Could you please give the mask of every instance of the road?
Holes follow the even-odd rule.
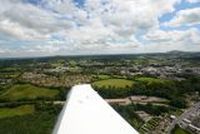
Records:
[[[175,125],[179,123],[184,119],[188,117],[188,115],[191,115],[189,114],[194,113],[198,111],[199,108],[200,110],[200,102],[197,103],[193,105],[193,106],[188,109],[176,119],[172,122],[170,127],[168,129],[168,134],[170,134],[172,130],[175,126]]]
[[[168,101],[160,98],[155,97],[133,96],[128,96],[130,97],[122,98],[110,99],[106,99],[104,100],[110,104],[115,104],[128,105],[133,103],[134,104],[141,104],[146,105],[144,104],[152,103],[153,105],[162,106],[167,106],[165,107],[169,106],[165,103]],[[16,104],[33,104],[37,102],[42,102],[39,100],[37,101],[24,101],[8,102],[1,102],[0,105],[1,106]],[[53,101],[44,101],[47,103],[59,104],[64,105],[65,101],[59,100],[53,100],[55,101],[51,100]]]

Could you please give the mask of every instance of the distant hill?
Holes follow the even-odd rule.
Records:
[[[172,54],[176,54],[185,53],[189,53],[185,51],[175,50],[171,50],[173,51],[168,51],[167,53]]]
[[[167,52],[165,54],[172,58],[179,58],[177,57],[181,58],[179,57],[186,58],[196,58],[200,57],[200,52],[196,52],[184,51],[175,50]]]
[[[174,50],[170,51],[169,51],[165,53],[172,54],[183,54],[196,53],[200,53],[200,52],[195,52],[187,51]]]
[[[198,52],[185,51],[175,50],[171,50],[173,51],[164,52],[146,53],[124,54],[102,54],[94,55],[96,54],[90,55],[60,55],[50,56],[26,57],[0,57],[0,61],[6,61],[8,60],[13,62],[14,61],[21,61],[19,60],[28,61],[47,61],[51,59],[51,60],[60,59],[66,59],[64,58],[75,59],[85,58],[96,59],[108,59],[112,58],[116,59],[123,58],[131,58],[135,57],[144,56],[144,59],[147,56],[162,56],[166,57],[166,56],[170,58],[176,58],[180,57],[184,58],[195,57],[200,57],[200,51]]]

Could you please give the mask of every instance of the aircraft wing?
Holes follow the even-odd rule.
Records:
[[[92,89],[91,85],[87,84],[83,84],[85,85],[77,85],[73,87],[68,95],[66,102],[62,111],[58,119],[56,126],[55,126],[53,134],[140,134],[132,127],[113,109],[103,98],[99,96],[97,92]]]

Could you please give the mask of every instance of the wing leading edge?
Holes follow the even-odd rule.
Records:
[[[91,85],[87,84],[82,84],[84,85],[77,85],[73,87],[68,95],[67,100],[56,124],[53,134],[140,134],[126,122],[110,105],[99,96],[97,92],[92,89]]]

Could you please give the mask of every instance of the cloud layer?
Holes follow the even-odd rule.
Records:
[[[3,0],[0,9],[0,56],[34,56],[57,55],[98,54],[131,53],[167,51],[176,49],[181,50],[191,50],[189,51],[199,50],[200,24],[200,8],[198,7],[184,9],[179,11],[176,9],[176,5],[181,5],[183,1],[179,0],[144,0],[140,1],[134,0],[84,0],[80,1],[70,0]],[[174,15],[167,21],[163,23],[161,19],[164,15],[174,12]],[[198,0],[188,0],[189,3],[198,3]]]
[[[175,17],[171,21],[167,22],[167,25],[169,25],[173,27],[180,26],[184,26],[184,25],[188,26],[197,25],[195,24],[200,24],[200,7],[198,8],[196,8],[183,10],[177,13]]]

